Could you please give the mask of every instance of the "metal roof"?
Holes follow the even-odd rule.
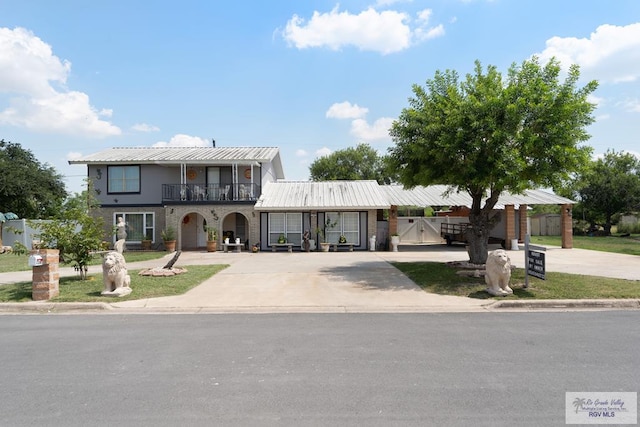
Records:
[[[357,180],[355,181],[324,181],[320,182],[302,181],[280,181],[267,183],[264,187],[261,195],[255,206],[255,210],[318,210],[387,209],[390,207],[386,196],[381,190],[377,182],[373,180]]]
[[[447,185],[436,185],[425,187],[418,186],[412,189],[405,189],[399,185],[379,185],[373,180],[356,180],[354,181],[324,181],[320,182],[302,181],[280,181],[267,183],[263,189],[262,194],[254,208],[259,211],[342,210],[367,209],[388,209],[391,205],[402,206],[464,206],[471,207],[471,198],[468,194],[453,192],[446,196]],[[514,205],[517,209],[522,204],[530,205],[543,204],[573,204],[573,201],[542,190],[529,190],[521,195],[502,194],[495,209],[504,209],[504,205]]]
[[[250,162],[271,162],[279,178],[283,178],[284,174],[278,148],[272,147],[117,147],[112,148],[69,161],[70,164],[128,164],[157,164],[164,165],[187,164],[209,165],[232,164],[240,162],[252,163]]]
[[[419,186],[412,189],[406,189],[399,185],[380,186],[386,195],[388,200],[391,205],[402,206],[464,206],[471,207],[472,203],[471,197],[466,193],[454,191],[447,195],[446,192],[449,187],[445,185]],[[513,205],[518,206],[522,204],[530,205],[551,204],[571,204],[576,203],[571,200],[543,190],[526,190],[522,195],[506,193],[502,193],[496,205],[496,209],[503,209],[505,205]]]

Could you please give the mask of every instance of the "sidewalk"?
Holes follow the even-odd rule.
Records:
[[[438,295],[425,292],[388,263],[392,261],[406,262],[425,261],[448,262],[468,259],[463,247],[434,246],[402,247],[399,252],[351,252],[307,253],[293,252],[229,253],[183,252],[176,265],[212,264],[229,264],[230,266],[183,295],[109,303],[71,304],[43,302],[12,304],[0,304],[0,311],[31,311],[46,312],[99,310],[106,313],[156,313],[160,312],[193,313],[209,312],[214,313],[244,312],[259,313],[285,312],[289,313],[310,312],[475,312],[495,310],[547,309],[560,310],[582,308],[640,308],[639,300],[519,301],[515,300],[501,301]],[[640,273],[640,257],[574,249],[549,248],[547,252],[547,271],[554,271],[637,280]],[[0,283],[11,281],[30,281],[31,271],[0,274]],[[130,270],[163,265],[170,255],[162,259],[128,264]],[[524,267],[524,251],[508,251],[515,267]],[[62,268],[61,275],[76,274],[71,268]],[[89,273],[101,273],[101,266],[92,266]]]

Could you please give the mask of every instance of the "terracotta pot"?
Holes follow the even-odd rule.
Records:
[[[207,241],[207,251],[210,252],[216,252],[217,250],[217,241]]]
[[[152,241],[150,240],[142,240],[141,243],[141,249],[144,250],[151,250]]]
[[[330,243],[325,242],[321,242],[320,245],[322,253],[323,252],[329,252],[330,247]]]
[[[173,240],[169,241],[164,241],[164,243],[166,251],[170,252],[174,252],[176,249],[176,240]]]

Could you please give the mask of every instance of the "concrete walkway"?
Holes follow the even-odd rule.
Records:
[[[114,312],[254,312],[446,312],[485,311],[501,307],[511,309],[549,307],[558,309],[582,306],[594,308],[613,307],[640,308],[638,300],[576,301],[500,301],[438,295],[425,292],[391,265],[390,261],[408,262],[423,261],[463,261],[469,259],[463,247],[433,246],[401,246],[400,252],[317,252],[307,253],[293,252],[229,253],[183,252],[176,266],[203,264],[229,264],[230,266],[183,295],[118,302],[111,304],[84,304],[66,305],[43,302],[15,304],[0,304],[0,310],[16,309],[18,304],[25,309],[51,310],[100,308]],[[549,248],[547,252],[547,271],[553,271],[636,280],[640,280],[640,257],[574,249]],[[31,272],[0,273],[0,283],[30,280]],[[167,255],[165,259],[128,264],[129,269],[162,266],[171,255]],[[513,264],[521,269],[524,265],[524,251],[508,251]],[[75,274],[72,269],[62,268],[61,275]],[[100,265],[90,268],[90,273],[100,273]]]

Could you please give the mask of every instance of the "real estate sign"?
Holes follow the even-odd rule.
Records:
[[[540,279],[545,280],[545,254],[546,248],[544,247],[530,244],[530,237],[527,233],[525,237],[525,283],[524,287],[527,288],[529,284],[528,280],[529,276],[532,276]]]

